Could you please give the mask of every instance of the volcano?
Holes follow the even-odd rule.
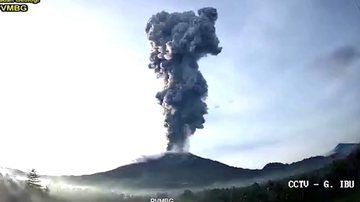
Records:
[[[145,158],[138,162],[123,166],[117,168],[109,171],[89,175],[77,176],[67,176],[62,178],[70,183],[92,185],[103,185],[112,187],[121,186],[131,187],[138,189],[143,188],[147,189],[152,188],[169,189],[182,188],[213,187],[230,184],[235,186],[244,185],[267,180],[274,180],[299,174],[319,169],[333,162],[334,160],[346,157],[343,151],[340,156],[336,149],[330,155],[310,157],[290,164],[276,163],[269,163],[262,169],[248,169],[233,167],[214,160],[203,158],[190,153],[174,153],[168,152],[156,157],[151,157]],[[349,152],[359,147],[359,144],[339,144],[336,148],[342,147],[341,151],[345,150]]]
[[[200,157],[190,153],[174,153],[168,152],[156,157],[147,157],[138,162],[122,166],[112,170],[88,175],[76,176],[41,176],[47,178],[53,182],[66,182],[73,185],[88,186],[97,186],[113,188],[125,188],[140,190],[156,189],[154,190],[193,188],[244,186],[257,182],[261,182],[269,180],[275,180],[300,174],[320,169],[338,159],[347,157],[351,152],[360,147],[359,144],[339,144],[332,150],[325,155],[315,156],[296,162],[289,164],[274,162],[269,163],[262,169],[248,169],[233,167],[217,161]],[[14,169],[2,168],[12,175],[26,177],[26,173]]]
[[[128,186],[135,188],[169,188],[192,187],[197,187],[211,185],[215,182],[226,182],[235,179],[246,179],[254,177],[259,174],[260,170],[255,170],[232,167],[222,163],[208,159],[203,158],[190,153],[175,153],[167,152],[159,157],[153,158],[152,157],[146,158],[138,162],[120,167],[109,171],[89,175],[77,176],[68,176],[66,177],[69,181],[83,184],[99,184],[114,185],[119,184]]]

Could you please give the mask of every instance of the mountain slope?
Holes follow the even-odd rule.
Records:
[[[78,185],[117,187],[140,188],[179,188],[202,187],[220,186],[226,184],[234,183],[238,186],[236,183],[247,183],[260,182],[265,180],[282,178],[291,176],[322,168],[337,159],[346,157],[352,151],[360,145],[358,144],[338,144],[327,156],[317,156],[308,158],[301,161],[289,164],[275,163],[269,163],[262,169],[247,169],[232,167],[222,163],[194,155],[190,153],[166,153],[159,157],[147,158],[139,162],[119,167],[109,171],[89,175],[77,176],[63,176],[59,177],[51,176],[42,176],[56,182],[66,181],[71,184]],[[6,169],[7,173],[11,171],[14,175],[26,175],[22,172],[17,170]]]
[[[154,188],[169,187],[173,188],[180,187],[188,187],[209,185],[215,182],[225,182],[234,179],[243,179],[256,176],[261,171],[246,169],[232,167],[219,162],[199,157],[190,153],[166,153],[159,158],[149,159],[142,162],[126,165],[110,171],[88,175],[67,178],[73,181],[89,183],[95,182],[98,183],[104,183],[112,181],[125,182],[126,186],[139,187],[149,187]]]
[[[236,181],[239,182],[245,181],[250,183],[264,180],[275,179],[291,176],[314,170],[319,169],[339,158],[344,157],[344,151],[348,152],[353,150],[359,144],[339,144],[331,155],[327,156],[317,156],[308,158],[301,161],[289,164],[275,163],[268,164],[261,170],[255,170],[232,167],[222,163],[194,155],[190,153],[166,153],[157,158],[151,158],[135,163],[127,165],[105,172],[81,176],[69,176],[64,178],[71,183],[82,184],[106,185],[113,186],[122,185],[135,188],[169,188],[192,187],[202,187]]]
[[[345,143],[339,143],[334,149],[328,153],[328,156],[333,156],[339,158],[344,158],[350,154],[351,152],[355,150],[355,148],[359,146],[359,144]]]

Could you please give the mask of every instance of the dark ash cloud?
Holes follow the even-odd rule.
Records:
[[[351,46],[344,46],[337,49],[330,55],[329,60],[336,64],[336,65],[343,66],[348,66],[354,63],[355,63],[355,61],[359,59],[360,55],[360,53],[355,47]]]
[[[218,16],[215,8],[206,7],[198,10],[198,15],[191,11],[180,13],[168,13],[164,11],[152,16],[148,22],[145,31],[152,47],[149,68],[154,70],[157,76],[164,79],[164,86],[163,90],[157,93],[156,97],[164,110],[165,120],[164,125],[167,129],[168,144],[167,151],[183,151],[189,135],[195,134],[196,129],[202,128],[205,121],[203,115],[207,113],[207,107],[205,100],[208,90],[207,82],[199,70],[197,61],[208,54],[217,55],[223,50],[219,46],[219,41],[215,32],[215,22]]]
[[[315,60],[315,69],[320,70],[320,73],[326,76],[334,77],[338,78],[343,76],[347,74],[351,69],[355,68],[359,68],[359,64],[358,66],[356,66],[360,60],[360,50],[353,46],[343,46],[337,48],[331,52]]]

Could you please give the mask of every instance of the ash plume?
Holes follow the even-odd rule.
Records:
[[[195,133],[196,129],[202,129],[205,121],[204,116],[207,112],[207,107],[205,100],[207,96],[208,88],[206,81],[200,71],[197,61],[208,54],[216,55],[220,53],[222,49],[219,45],[219,41],[215,32],[215,22],[218,16],[216,8],[207,7],[198,10],[197,16],[193,11],[169,13],[163,11],[152,16],[148,22],[145,29],[152,48],[150,56],[150,63],[148,67],[154,70],[158,78],[164,78],[164,86],[163,90],[157,93],[156,97],[163,108],[165,117],[164,125],[167,129],[167,133],[168,143],[167,150],[182,152],[189,136]]]

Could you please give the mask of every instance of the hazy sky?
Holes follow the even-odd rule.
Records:
[[[109,170],[133,161],[142,156],[156,154],[165,151],[166,142],[162,111],[155,98],[155,93],[161,89],[162,82],[147,67],[150,48],[144,29],[147,21],[151,15],[163,10],[170,11],[196,10],[207,5],[218,8],[219,18],[216,25],[223,52],[216,57],[211,56],[201,59],[200,68],[209,84],[209,113],[206,118],[205,128],[196,132],[190,139],[190,151],[196,155],[217,160],[235,166],[250,168],[261,168],[269,161],[293,162],[313,155],[326,153],[340,142],[360,142],[360,10],[355,7],[356,0],[337,0],[257,1],[251,0],[209,1],[151,1],[139,0],[127,1],[51,0],[32,5],[27,13],[0,13],[1,30],[0,65],[0,165],[25,170],[35,168],[42,174],[81,174]]]

